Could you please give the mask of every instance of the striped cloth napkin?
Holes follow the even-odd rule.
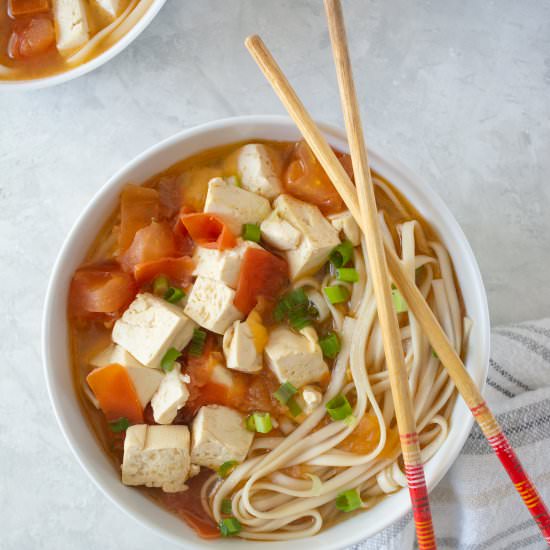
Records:
[[[493,454],[478,426],[474,425],[457,461],[431,494],[430,500],[439,549],[484,550],[547,549],[542,536],[497,459]],[[495,328],[492,332],[492,350],[485,397],[547,505],[550,505],[550,319]],[[375,536],[355,545],[348,550],[409,550],[417,547],[411,513]]]

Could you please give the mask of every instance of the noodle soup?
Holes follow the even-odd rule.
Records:
[[[256,141],[215,148],[180,162],[141,186],[126,185],[113,215],[99,234],[83,265],[75,273],[71,282],[69,314],[75,384],[85,413],[125,484],[135,486],[193,527],[201,537],[233,536],[257,540],[284,540],[308,536],[406,486],[380,331],[360,231],[306,144]],[[463,353],[469,326],[448,253],[425,222],[388,182],[376,175],[374,179],[384,237],[402,259],[458,351]],[[429,460],[446,439],[455,390],[396,288],[391,291],[399,320],[424,460]],[[342,153],[341,162],[351,172],[350,158]]]
[[[113,46],[136,24],[152,5],[153,0],[0,0],[0,80],[26,80],[43,78],[68,71],[88,62]]]

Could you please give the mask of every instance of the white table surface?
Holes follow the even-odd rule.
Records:
[[[231,115],[284,112],[242,45],[245,35],[258,31],[265,38],[315,117],[341,125],[340,108],[321,1],[215,0],[170,0],[154,22],[126,51],[97,71],[55,88],[35,92],[0,94],[0,325],[1,337],[0,422],[0,549],[127,549],[174,548],[128,518],[104,498],[75,462],[54,420],[46,393],[40,355],[41,310],[48,276],[56,254],[74,220],[104,180],[142,150],[185,127]],[[547,0],[349,0],[345,3],[359,92],[363,105],[368,106],[367,135],[370,145],[400,160],[423,177],[443,196],[470,240],[484,276],[494,324],[539,317],[550,314],[549,270],[550,188],[550,4]]]

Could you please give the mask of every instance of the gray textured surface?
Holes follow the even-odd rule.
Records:
[[[108,176],[145,148],[187,126],[225,116],[241,114],[282,113],[282,109],[241,44],[247,33],[261,32],[316,118],[341,124],[336,87],[321,1],[206,1],[170,0],[155,21],[131,47],[98,71],[56,88],[30,93],[0,95],[0,255],[2,282],[0,293],[2,378],[0,385],[0,549],[127,548],[138,550],[159,547],[159,539],[127,518],[99,494],[72,457],[53,419],[44,386],[39,347],[41,308],[49,270],[64,237],[82,208]],[[444,197],[472,243],[487,286],[494,323],[546,316],[550,310],[549,274],[550,127],[550,3],[546,0],[444,0],[349,0],[345,2],[360,97],[368,108],[368,143],[400,161],[425,178]]]

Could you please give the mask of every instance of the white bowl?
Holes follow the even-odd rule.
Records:
[[[85,74],[97,68],[107,62],[122,51],[138,37],[141,33],[151,22],[167,0],[153,0],[151,6],[130,30],[119,40],[106,50],[88,61],[69,70],[49,76],[32,79],[20,80],[0,80],[0,91],[15,91],[39,89],[57,85],[76,78]]]
[[[297,140],[301,137],[293,123],[285,117],[271,116],[253,116],[225,119],[183,131],[144,152],[113,176],[99,191],[79,218],[67,238],[54,267],[47,294],[43,323],[43,352],[48,390],[59,424],[70,446],[83,468],[100,489],[118,506],[138,521],[164,537],[187,548],[235,548],[235,541],[226,539],[211,541],[202,540],[182,521],[156,505],[137,490],[122,485],[119,474],[97,442],[80,408],[72,382],[66,313],[69,284],[73,273],[117,202],[121,188],[127,182],[142,182],[180,160],[205,149],[243,140],[260,139]],[[476,261],[463,232],[441,199],[419,178],[411,176],[403,167],[371,151],[372,166],[395,185],[437,231],[452,257],[468,314],[474,321],[466,364],[470,373],[479,387],[483,385],[488,368],[490,335],[488,310],[485,291]],[[404,515],[411,509],[408,492],[403,489],[371,509],[329,528],[307,541],[262,543],[272,549],[303,548],[307,542],[313,542],[325,550],[345,547],[373,535]],[[436,485],[454,462],[468,435],[473,421],[470,413],[462,401],[458,400],[452,418],[449,436],[442,447],[425,468],[429,489]],[[341,150],[347,150],[344,135],[340,130],[322,125],[330,144]]]

